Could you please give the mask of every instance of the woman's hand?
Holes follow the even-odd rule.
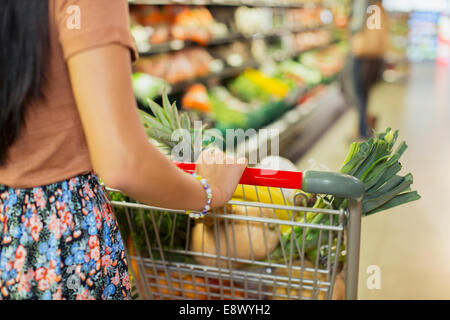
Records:
[[[201,153],[197,161],[196,173],[206,179],[212,190],[212,207],[215,208],[224,206],[231,198],[248,163],[246,158],[237,159],[231,155],[227,155],[218,149],[207,149]]]

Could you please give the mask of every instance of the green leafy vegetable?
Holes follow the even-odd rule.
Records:
[[[379,134],[375,137],[363,142],[355,142],[351,144],[350,149],[340,171],[358,178],[364,183],[366,193],[362,200],[362,215],[365,216],[390,209],[403,204],[421,199],[419,193],[410,189],[413,182],[413,176],[409,173],[404,176],[398,175],[402,167],[399,160],[407,148],[406,142],[401,142],[394,153],[393,149],[398,137],[398,131],[393,132],[389,127],[384,133]],[[320,236],[320,230],[311,228],[295,227],[287,230],[282,239],[282,246],[289,250],[293,241],[295,248],[304,248],[306,256],[317,256],[317,249],[329,242],[329,231],[323,232]],[[317,197],[314,207],[330,209],[348,209],[348,200],[336,197],[328,196],[324,197]],[[329,215],[323,214],[316,214],[310,223],[316,225],[338,225],[337,218],[331,224]],[[276,260],[282,258],[281,251],[278,247],[270,257]]]

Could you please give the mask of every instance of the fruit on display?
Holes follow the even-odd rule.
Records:
[[[338,54],[340,50],[330,50],[320,59],[315,60],[314,57],[320,53],[315,52],[303,61],[309,62],[312,66],[308,66],[294,60],[287,60],[275,65],[275,72],[271,74],[255,69],[248,69],[228,82],[226,86],[220,85],[207,88],[201,85],[188,89],[184,96],[182,105],[187,109],[195,109],[202,112],[216,123],[216,128],[222,129],[227,128],[253,128],[257,129],[275,119],[276,115],[291,106],[284,104],[284,100],[292,91],[305,86],[316,86],[326,79],[324,75],[335,75],[341,66],[341,58]],[[205,90],[207,90],[208,103],[205,98]],[[198,98],[191,93],[198,92]],[[317,68],[325,72],[323,77],[321,72]],[[199,103],[198,109],[194,106]]]
[[[286,59],[273,65],[277,73],[272,74],[256,69],[247,69],[229,81],[226,86],[230,93],[243,102],[257,104],[284,99],[290,91],[302,84],[316,85],[325,79],[338,73],[342,66],[346,50],[345,46],[337,44],[324,49],[311,51],[300,55],[298,59]],[[136,74],[147,74],[157,79],[162,79],[170,84],[174,84],[209,75],[213,72],[213,65],[222,60],[214,58],[205,48],[188,48],[176,52],[141,58],[134,67]],[[227,64],[234,64],[229,60]],[[141,92],[140,87],[135,90]],[[239,53],[240,58],[244,56]]]
[[[332,64],[334,51],[324,54],[324,58],[317,58],[318,63],[307,66],[299,60],[295,59],[299,52],[328,43],[331,38],[331,30],[324,29],[300,30],[304,28],[322,26],[321,15],[323,9],[319,7],[291,8],[251,8],[241,7],[231,10],[233,15],[221,15],[213,7],[171,5],[167,6],[137,6],[132,6],[132,25],[137,31],[138,43],[147,42],[152,45],[164,43],[170,44],[166,53],[151,53],[151,45],[147,52],[134,66],[136,95],[142,103],[147,97],[155,99],[161,90],[160,79],[172,87],[171,94],[182,95],[181,106],[187,110],[197,112],[197,117],[213,123],[214,127],[222,131],[231,128],[258,129],[271,123],[292,106],[292,102],[284,103],[287,97],[308,86],[315,86],[326,80],[328,75],[339,71],[339,63]],[[280,30],[292,30],[291,34],[286,34],[292,41],[281,41],[280,50],[292,54],[292,60],[286,59],[275,60],[283,62],[267,62],[267,57],[260,61],[256,56],[255,42],[244,40],[239,37],[239,33],[249,34],[253,32],[265,34],[265,30],[270,34],[275,34]],[[205,47],[182,44],[171,51],[173,40],[184,41],[194,41],[205,45],[208,35],[214,35],[208,41],[218,35],[216,28],[221,22],[226,22],[228,35],[238,35],[234,40]],[[148,39],[143,29],[152,31],[157,40]],[[270,17],[270,22],[261,20],[261,16]],[[272,42],[267,41],[268,47],[274,46]],[[211,12],[219,19],[215,22]],[[259,65],[261,70],[255,69]]]
[[[149,98],[149,99],[153,99],[160,95],[164,86],[165,86],[165,82],[163,79],[152,76],[146,73],[135,72],[132,76],[132,80],[134,93],[137,98],[142,102]]]
[[[205,45],[213,36],[213,31],[211,27],[214,22],[214,19],[206,7],[194,7],[190,8],[184,7],[174,7],[177,9],[174,15],[172,30],[172,35],[175,39],[184,40],[190,40]]]
[[[289,86],[285,83],[273,77],[268,76],[259,70],[252,69],[248,69],[231,82],[229,86],[232,93],[245,102],[257,101],[261,103],[267,102],[271,100],[279,100],[285,98],[289,91]]]
[[[285,98],[288,93],[289,88],[286,84],[279,80],[275,78],[266,75],[259,70],[249,69],[244,72],[244,76],[263,90],[276,98],[281,99]]]
[[[247,122],[246,111],[248,108],[245,104],[234,97],[228,92],[226,88],[222,87],[212,87],[208,94],[210,103],[212,107],[212,111],[210,117],[217,123],[223,124],[224,126],[229,127],[238,126],[243,128],[247,126]]]
[[[291,8],[286,11],[286,26],[290,28],[296,28],[300,27],[309,28],[318,26],[323,24],[321,14],[323,12],[323,8],[317,7],[305,7],[303,8]]]
[[[321,16],[320,16],[323,9],[319,7],[301,8],[286,8],[283,10],[279,10],[279,8],[261,7],[253,7],[239,6],[234,13],[234,18],[237,29],[244,34],[265,33],[270,33],[277,30],[283,29],[294,30],[298,30],[302,28],[309,28],[318,26],[322,24]]]
[[[203,112],[207,112],[211,111],[211,105],[209,101],[207,88],[201,84],[197,83],[190,86],[183,97],[182,102],[182,107],[186,109],[192,109],[197,110]]]
[[[331,39],[331,31],[326,29],[302,30],[302,28],[314,27],[324,25],[321,16],[323,8],[319,7],[291,8],[251,8],[243,7],[231,8],[233,15],[219,15],[220,11],[202,6],[170,5],[163,6],[143,5],[132,5],[131,10],[131,28],[138,48],[142,48],[145,53],[135,66],[135,72],[145,73],[157,78],[163,79],[170,84],[193,80],[205,76],[228,71],[226,66],[233,68],[259,61],[252,41],[242,39],[235,34],[275,34],[280,30],[293,32],[287,35],[292,40],[282,42],[281,51],[295,53],[328,43]],[[263,88],[256,100],[246,96],[246,89],[236,90],[233,85],[229,86],[231,93],[244,102],[266,102],[275,98],[283,98],[295,84],[292,80],[281,77],[271,77],[251,69],[245,77],[234,79],[245,87],[246,78],[252,78],[253,86],[249,83],[248,88],[253,93],[258,87]],[[215,37],[231,37],[229,42],[219,43],[206,48],[191,46],[176,41],[192,41],[205,46]],[[167,48],[152,53],[153,45],[167,44]],[[215,21],[210,9],[221,20]]]
[[[342,67],[346,52],[346,47],[342,45],[334,45],[322,50],[315,52],[311,51],[305,53],[300,56],[298,60],[304,65],[315,70],[320,71],[323,77],[327,78],[337,74]]]
[[[250,112],[256,107],[255,104],[251,104],[240,100],[236,97],[232,95],[230,91],[224,86],[213,86],[209,92],[211,97],[215,98],[220,101],[227,106],[227,110],[232,110],[243,113]],[[216,107],[214,110],[216,113],[219,112]]]
[[[251,61],[252,59],[250,51],[249,43],[244,41],[237,41],[230,44],[220,45],[209,48],[211,54],[214,58],[219,60],[225,62],[226,65],[233,67],[238,67],[243,65],[247,61]]]
[[[198,77],[204,76],[210,73],[210,64],[213,59],[206,49],[197,47],[198,48],[190,48],[168,54],[162,54],[154,56],[141,58],[136,64],[135,67],[136,72],[144,73],[161,78],[171,84],[188,80]]]
[[[230,7],[226,14],[216,10],[214,14],[218,19],[214,18],[210,10],[204,6],[169,5],[163,6],[141,5],[133,5],[130,12],[131,18],[131,31],[136,40],[138,48],[145,52],[151,49],[152,45],[169,44],[175,40],[184,42],[189,41],[202,45],[207,45],[214,39],[227,37],[234,34],[241,34],[245,36],[260,34],[268,35],[289,30],[293,32],[302,31],[302,29],[319,27],[323,25],[322,13],[324,9],[320,7],[291,8],[257,7],[250,7],[240,6],[235,9]],[[293,39],[296,44],[296,49],[301,50],[314,44],[312,38],[316,37],[316,45],[320,45],[329,32],[325,30],[312,30],[302,34],[297,32]]]
[[[245,34],[252,34],[260,32],[262,33],[266,33],[270,32],[273,28],[273,12],[271,8],[263,7],[256,8],[252,8],[241,6],[236,9],[235,14],[235,21],[237,29],[241,32]]]
[[[242,101],[249,102],[254,101],[265,102],[271,100],[271,95],[256,84],[243,74],[241,74],[230,82],[229,87],[230,91],[236,96],[239,97]]]
[[[227,129],[234,128],[238,129],[240,128],[245,130],[250,128],[257,129],[267,124],[274,119],[286,109],[283,100],[274,98],[263,90],[257,87],[257,91],[259,96],[265,95],[267,98],[266,102],[254,99],[248,102],[244,100],[248,95],[249,91],[245,91],[240,88],[238,92],[246,95],[243,100],[241,95],[237,95],[230,91],[225,87],[221,86],[217,86],[209,89],[209,98],[212,108],[211,112],[207,116],[214,120],[214,126],[223,132]],[[255,87],[253,83],[249,81],[249,86]]]
[[[157,44],[166,42],[170,39],[170,35],[169,18],[166,12],[160,10],[160,8],[156,6],[138,5],[131,7],[130,11],[131,23],[132,23],[131,32],[136,38],[136,31],[141,31],[142,27],[146,27],[146,37],[140,40],[154,44]]]
[[[292,35],[292,44],[294,52],[298,52],[325,45],[331,41],[332,35],[331,31],[327,30],[316,30],[314,31],[299,32]]]
[[[205,46],[211,39],[225,35],[228,31],[225,24],[216,22],[208,9],[203,6],[193,6],[171,5],[162,6],[136,5],[131,7],[130,13],[132,22],[132,34],[141,31],[143,27],[147,32],[147,37],[143,39],[139,37],[140,41],[145,41],[151,44],[160,44],[175,40],[188,41],[192,41]]]
[[[302,54],[296,59],[287,59],[276,65],[275,75],[285,81],[291,81],[295,87],[304,84],[311,86],[316,86],[323,82],[330,82],[327,80],[331,79],[338,74],[342,67],[346,52],[347,49],[345,45],[339,43],[320,50],[313,50]]]
[[[300,107],[301,106],[310,100],[315,98],[317,96],[326,91],[327,86],[322,84],[323,85],[318,85],[313,88],[307,92],[303,95],[301,97],[298,101],[297,103]]]
[[[317,70],[306,66],[300,63],[296,62],[292,60],[287,60],[280,63],[278,67],[279,71],[297,82],[301,81],[309,85],[315,85],[319,83],[322,79],[321,73]]]

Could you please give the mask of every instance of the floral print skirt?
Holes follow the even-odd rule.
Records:
[[[91,173],[51,185],[27,189],[15,189],[0,185],[0,299],[130,299],[130,281],[123,243],[116,220],[105,193],[95,174]]]

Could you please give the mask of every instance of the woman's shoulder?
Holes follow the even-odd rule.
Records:
[[[111,43],[118,43],[128,47],[133,54],[133,58],[137,56],[134,45],[134,41],[129,30],[129,12],[127,0],[50,0],[53,20],[63,51],[66,60],[71,56],[79,52]]]

